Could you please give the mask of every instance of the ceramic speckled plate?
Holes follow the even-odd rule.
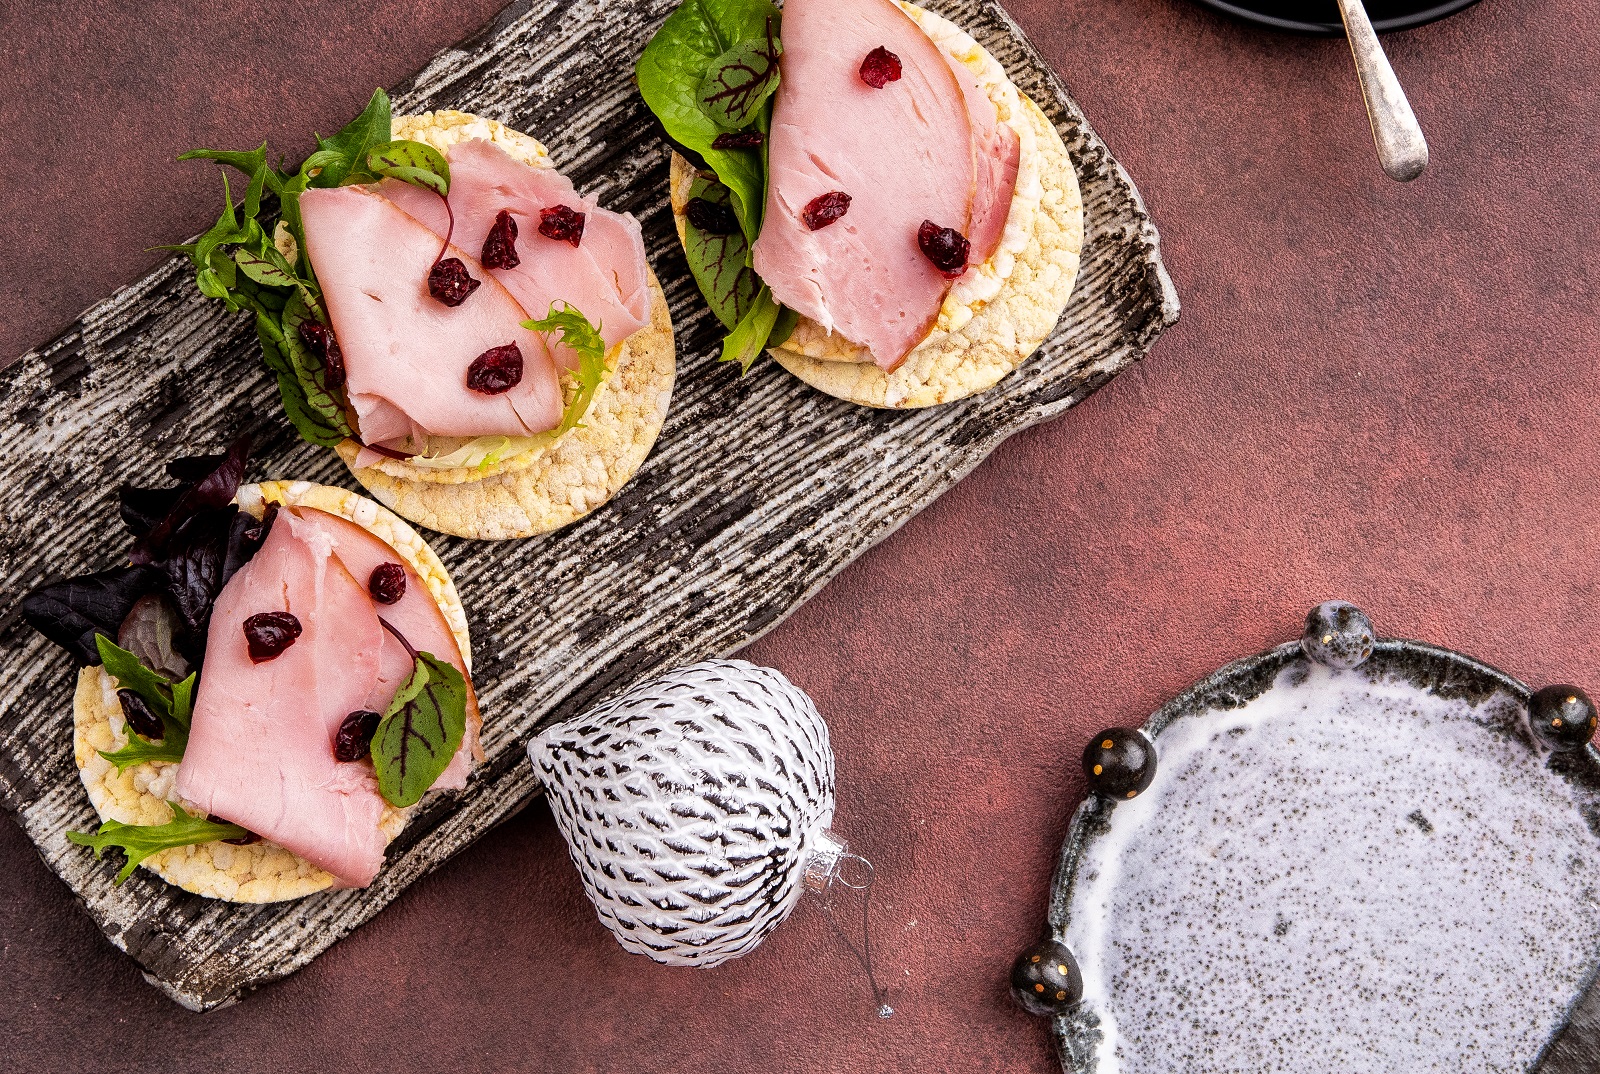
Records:
[[[187,267],[175,259],[90,310],[60,338],[0,374],[0,652],[0,797],[110,939],[177,1001],[204,1010],[300,967],[539,792],[521,743],[537,726],[576,714],[649,673],[736,650],[773,626],[853,559],[961,479],[1007,436],[1061,414],[1142,355],[1179,309],[1159,255],[1157,234],[1133,185],[1057,79],[995,0],[939,0],[931,5],[982,41],[1062,133],[1082,189],[1087,240],[1073,299],[1055,333],[1021,369],[981,396],[912,414],[869,410],[821,395],[765,360],[745,378],[715,361],[719,333],[680,256],[667,204],[667,148],[632,85],[633,61],[677,0],[520,0],[474,39],[442,53],[393,96],[397,113],[459,107],[541,136],[561,169],[610,208],[634,212],[671,307],[679,344],[679,378],[669,416],[650,459],[612,502],[547,538],[494,544],[436,540],[469,612],[487,759],[464,792],[426,803],[398,839],[374,885],[271,906],[241,907],[202,900],[140,873],[114,889],[115,867],[66,842],[65,831],[90,827],[94,816],[71,763],[71,672],[64,655],[20,624],[16,599],[41,580],[105,568],[127,549],[114,517],[119,482],[154,483],[163,458],[218,447],[242,430],[256,435],[255,477],[289,476],[350,487],[350,478],[334,454],[296,441],[283,419],[250,325],[197,294]]]
[[[1335,0],[1196,0],[1200,3],[1229,15],[1277,30],[1314,35],[1344,35],[1344,30]],[[1368,0],[1365,6],[1376,30],[1381,33],[1413,28],[1442,18],[1474,5],[1479,0]]]
[[[1127,1074],[1155,1066],[1181,1069],[1589,1072],[1600,1059],[1600,753],[1549,754],[1536,748],[1525,721],[1529,687],[1469,657],[1421,643],[1388,639],[1355,671],[1334,673],[1309,661],[1296,641],[1232,663],[1163,706],[1143,724],[1157,746],[1156,778],[1148,791],[1129,803],[1091,795],[1075,813],[1052,886],[1047,933],[1070,947],[1082,969],[1085,999],[1050,1024],[1066,1074]],[[1376,713],[1377,734],[1360,726],[1360,712]],[[1357,707],[1319,707],[1337,696]]]

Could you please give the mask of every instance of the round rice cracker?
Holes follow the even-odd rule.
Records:
[[[581,424],[552,444],[539,446],[480,467],[432,468],[387,458],[367,467],[354,467],[361,445],[349,439],[336,449],[355,477],[383,503],[406,518],[436,531],[477,539],[521,538],[548,532],[576,520],[610,499],[632,476],[646,458],[665,420],[675,379],[675,346],[669,310],[657,277],[650,270],[651,322],[607,353],[608,372]],[[493,120],[461,111],[442,111],[393,118],[392,137],[422,141],[443,153],[458,142],[475,138],[487,139],[516,159],[535,168],[553,168],[544,147],[533,138]],[[564,373],[563,390],[571,393],[576,384]]]
[[[175,802],[194,815],[201,810],[179,799],[174,788],[179,764],[147,761],[120,772],[99,753],[124,748],[129,740],[114,678],[100,666],[87,666],[80,671],[74,697],[74,760],[91,802],[101,820],[154,826],[171,821]],[[333,886],[334,877],[282,847],[265,840],[244,847],[218,842],[168,849],[145,859],[141,866],[188,892],[228,902],[263,903],[295,899]],[[357,523],[389,544],[425,582],[442,611],[470,670],[471,652],[464,607],[442,562],[411,526],[375,502],[347,490],[304,482],[273,481],[240,487],[238,501],[242,509],[259,518],[268,503],[316,508]],[[390,842],[402,831],[410,810],[385,806],[379,824]]]
[[[1014,255],[1014,264],[994,296],[972,306],[970,319],[954,330],[935,329],[893,373],[887,373],[868,360],[836,360],[802,354],[801,347],[820,339],[829,348],[867,358],[866,353],[804,318],[789,342],[768,350],[779,364],[811,386],[846,401],[874,407],[908,409],[951,402],[988,389],[1023,363],[1049,336],[1067,305],[1076,277],[1083,240],[1082,202],[1073,166],[1058,131],[1032,100],[1012,86],[1028,126],[1034,153],[1033,165],[1044,192],[1035,207],[1014,198],[1011,214],[1032,210],[1026,245]],[[681,241],[684,236],[688,190],[696,172],[686,159],[674,153],[671,168],[671,196]],[[969,50],[991,64],[992,58],[954,26],[932,14],[903,4],[944,48],[953,40],[965,42]],[[939,317],[946,323],[950,301]],[[1018,182],[1029,163],[1024,159]]]

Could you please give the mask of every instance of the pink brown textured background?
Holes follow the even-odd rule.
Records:
[[[1053,858],[1083,787],[1076,756],[1098,726],[1131,722],[1221,662],[1293,636],[1306,606],[1335,595],[1367,607],[1382,632],[1442,641],[1537,684],[1560,679],[1599,687],[1600,398],[1600,215],[1594,196],[1600,26],[1584,0],[1488,0],[1449,21],[1385,39],[1433,147],[1431,170],[1404,187],[1380,176],[1344,43],[1273,36],[1174,0],[1007,0],[1139,185],[1153,211],[1185,312],[1148,358],[1061,420],[1023,434],[744,655],[780,668],[814,696],[832,726],[840,785],[838,829],[879,868],[874,939],[896,1016],[877,1020],[860,977],[813,904],[803,906],[755,955],[713,971],[668,970],[622,952],[596,922],[542,802],[483,839],[295,977],[205,1017],[170,1005],[98,933],[12,823],[0,824],[0,1032],[7,1069],[78,1071],[93,1053],[121,1071],[441,1070],[704,1072],[899,1070],[1050,1072],[1044,1026],[1011,1008],[1003,987],[1010,956],[1039,931]],[[262,137],[294,153],[356,112],[375,84],[394,84],[493,16],[498,0],[324,3],[74,2],[0,7],[0,153],[11,179],[0,187],[0,358],[15,357],[156,261],[143,247],[189,236],[215,215],[215,171],[170,164],[182,148]]]

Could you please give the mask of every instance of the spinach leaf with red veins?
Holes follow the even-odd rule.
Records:
[[[766,0],[689,0],[674,11],[648,43],[636,66],[636,80],[648,107],[662,123],[669,137],[701,158],[730,190],[734,209],[747,238],[753,241],[759,233],[766,189],[766,169],[762,153],[752,149],[715,149],[712,143],[725,128],[701,106],[701,90],[717,62],[737,46],[746,43],[767,43],[769,23],[775,40],[780,26],[777,8]],[[764,125],[770,116],[769,97],[760,105],[758,125]]]
[[[373,736],[371,752],[382,796],[391,804],[402,808],[416,803],[437,780],[461,746],[465,731],[466,684],[456,667],[427,653],[415,653],[413,673],[398,691]]]
[[[691,214],[686,224],[684,245],[687,260],[701,292],[713,312],[728,330],[734,329],[750,309],[762,285],[750,264],[750,244],[742,231],[736,228],[728,233],[701,230],[695,223],[696,214]],[[702,175],[697,177],[690,189],[690,201],[701,200],[714,207],[728,206],[731,197],[728,188],[714,178]]]
[[[780,81],[781,45],[772,32],[772,20],[768,19],[766,40],[743,40],[714,60],[704,76],[698,96],[700,107],[718,126],[728,131],[737,131],[758,121],[762,107],[777,89]]]

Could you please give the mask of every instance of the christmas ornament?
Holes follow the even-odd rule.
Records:
[[[527,747],[589,897],[602,921],[625,948],[666,964],[712,966],[749,952],[790,913],[803,890],[827,891],[847,858],[866,866],[827,830],[835,808],[833,760],[826,724],[808,696],[775,670],[736,660],[711,660],[642,683],[584,715],[532,738]]]

